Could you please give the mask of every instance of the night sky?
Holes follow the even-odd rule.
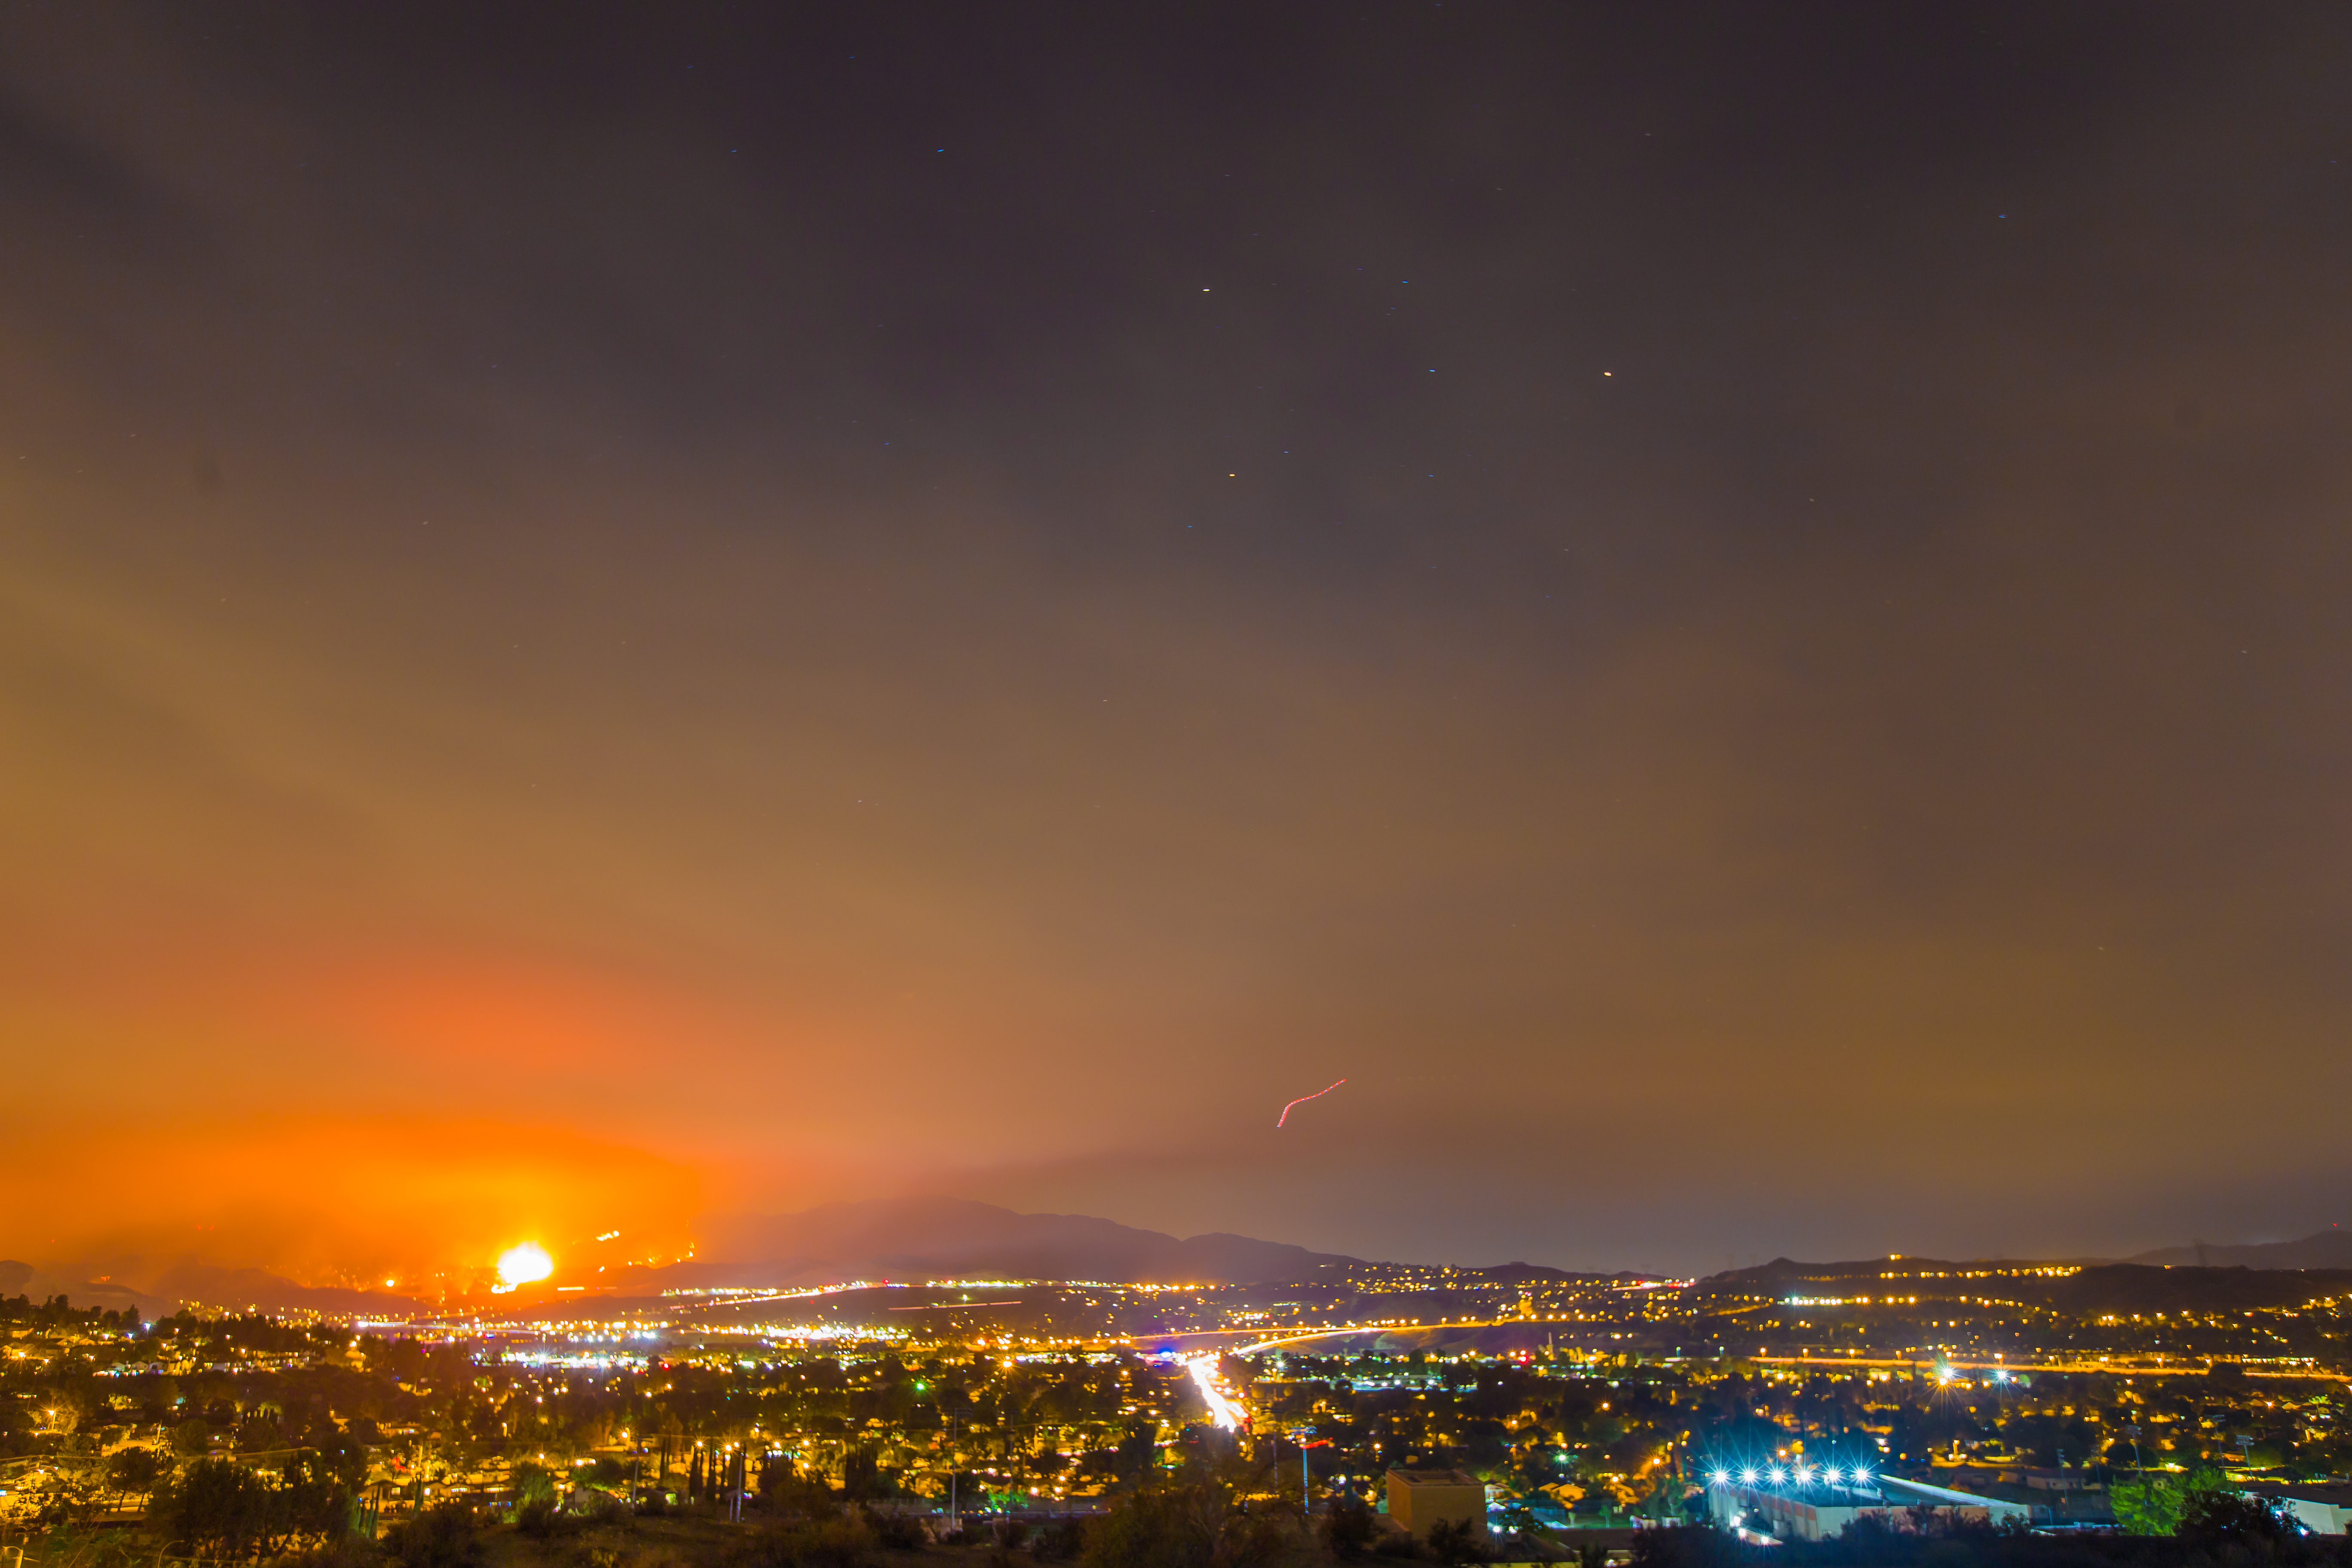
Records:
[[[2352,1068],[2352,11],[2319,6],[1277,5],[10,5],[0,11],[0,1257],[203,1253],[323,1279],[624,1228],[656,1256],[745,1213],[915,1191],[1416,1260],[1709,1270],[1781,1254],[2079,1255],[2296,1234],[2347,1216]]]

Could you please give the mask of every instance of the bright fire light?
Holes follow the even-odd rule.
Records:
[[[553,1259],[537,1242],[526,1241],[501,1254],[497,1260],[497,1269],[503,1289],[510,1290],[521,1284],[545,1279],[553,1273]]]

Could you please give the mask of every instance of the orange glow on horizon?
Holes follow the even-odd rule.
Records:
[[[95,1256],[263,1267],[306,1285],[355,1286],[428,1297],[471,1292],[492,1280],[482,1260],[515,1251],[516,1236],[586,1238],[621,1225],[640,1241],[633,1258],[680,1256],[693,1244],[682,1218],[697,1210],[706,1183],[700,1171],[641,1150],[562,1128],[488,1120],[293,1113],[229,1121],[72,1123],[8,1130],[19,1157],[0,1170],[0,1256],[46,1260]]]

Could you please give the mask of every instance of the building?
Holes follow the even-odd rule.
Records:
[[[1721,1528],[1776,1540],[1818,1541],[1834,1538],[1859,1520],[1871,1519],[1893,1531],[1916,1529],[1924,1517],[1944,1523],[2000,1523],[2011,1519],[2030,1522],[2030,1510],[2024,1505],[1893,1478],[1842,1475],[1836,1482],[1801,1468],[1731,1475],[1718,1471],[1706,1491],[1708,1518]]]
[[[1425,1538],[1433,1527],[1441,1522],[1467,1524],[1482,1533],[1486,1528],[1486,1494],[1484,1484],[1467,1474],[1453,1469],[1391,1469],[1387,1476],[1389,1517],[1401,1528],[1417,1537]]]
[[[2288,1484],[2278,1494],[2283,1510],[2314,1535],[2345,1535],[2352,1522],[2352,1487],[2335,1485]]]

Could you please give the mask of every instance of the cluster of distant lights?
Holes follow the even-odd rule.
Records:
[[[1748,1467],[1735,1471],[1719,1468],[1708,1473],[1711,1484],[1727,1486],[1737,1479],[1739,1484],[1752,1487],[1760,1483],[1780,1487],[1794,1482],[1803,1487],[1818,1480],[1832,1486],[1866,1487],[1873,1479],[1872,1472],[1864,1468],[1816,1467],[1801,1465],[1792,1468],[1775,1466],[1762,1468]]]
[[[910,1337],[908,1331],[892,1326],[820,1322],[802,1324],[772,1324],[751,1326],[734,1331],[772,1340],[806,1343],[840,1341],[902,1341]]]
[[[642,1358],[612,1353],[579,1352],[567,1354],[554,1352],[539,1351],[535,1352],[508,1352],[499,1358],[505,1363],[534,1367],[572,1370],[611,1370],[623,1366],[634,1367]]]

